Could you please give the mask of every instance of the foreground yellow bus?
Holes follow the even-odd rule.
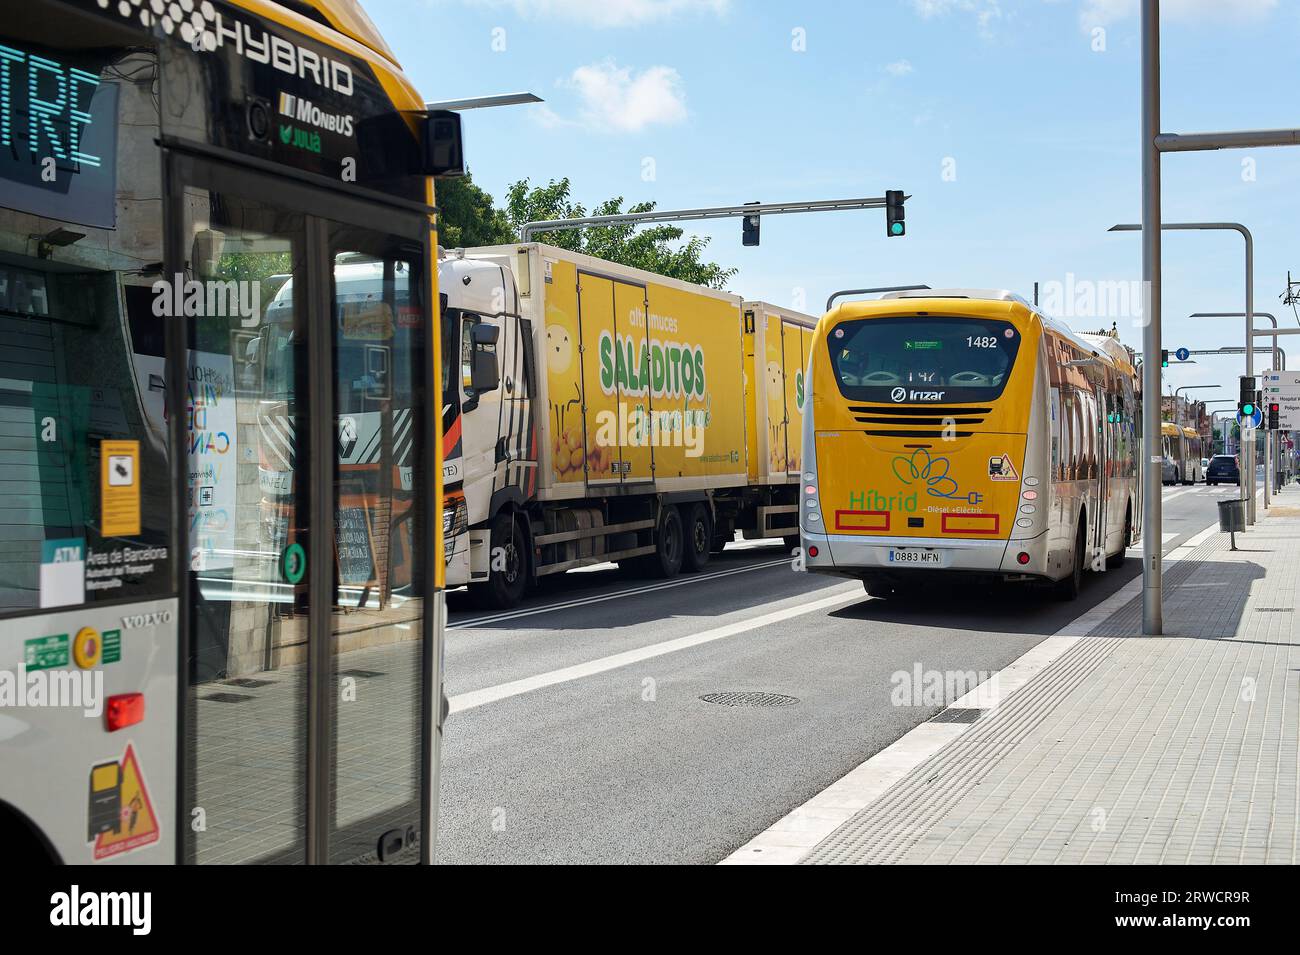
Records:
[[[1140,533],[1140,485],[1137,479],[1140,432],[1138,381],[1132,355],[1112,333],[1077,334],[1008,291],[924,290],[841,304],[823,316],[814,335],[807,379],[811,385],[803,432],[804,477],[801,540],[807,570],[859,578],[872,596],[889,596],[957,574],[1051,583],[1062,598],[1076,597],[1084,570],[1117,566]]]
[[[461,172],[458,118],[427,106],[355,0],[28,0],[4,3],[0,27],[0,508],[0,840],[15,868],[51,860],[82,864],[432,862],[442,699],[441,402],[434,178]]]

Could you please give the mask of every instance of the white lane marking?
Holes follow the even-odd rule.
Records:
[[[715,641],[849,602],[867,599],[859,583],[840,586],[834,593],[821,599],[782,608],[692,634],[490,687],[457,695],[450,699],[450,712],[455,713],[547,687],[584,678],[642,661]],[[773,602],[754,609],[772,606]]]
[[[446,630],[459,630],[512,619],[560,610],[692,584],[714,580],[733,575],[790,563],[791,558],[765,562],[709,573],[686,576],[676,580],[641,586],[529,608],[522,608],[464,620],[448,626]]]
[[[718,864],[732,865],[795,864],[824,839],[883,794],[896,782],[969,728],[973,724],[939,724],[923,722],[746,843]],[[1000,671],[991,688],[984,684],[952,703],[948,707],[992,708],[1023,686],[1100,623],[1141,593],[1143,580],[1140,574],[1098,605],[1081,614]],[[1177,562],[1219,529],[1216,522],[1164,556],[1162,563],[1166,566]]]

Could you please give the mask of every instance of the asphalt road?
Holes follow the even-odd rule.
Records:
[[[944,706],[891,703],[899,673],[934,670],[983,673],[998,670],[1120,588],[1141,571],[1137,559],[1105,574],[1088,574],[1080,600],[1063,604],[1040,592],[1010,586],[938,590],[913,603],[866,598],[857,583],[794,571],[780,543],[731,547],[702,574],[664,582],[625,577],[615,569],[569,573],[508,614],[485,614],[468,609],[460,595],[451,593],[445,676],[453,710],[445,730],[438,858],[448,863],[715,863]],[[1231,495],[1226,487],[1165,488],[1163,547],[1169,550],[1216,521],[1215,501]],[[702,695],[730,691],[759,691],[797,699],[783,706],[735,707],[702,701]]]

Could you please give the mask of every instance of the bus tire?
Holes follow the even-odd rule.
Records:
[[[683,569],[689,572],[698,572],[708,564],[712,552],[714,531],[712,518],[707,507],[702,503],[695,503],[686,508],[684,523],[684,545],[682,561]]]
[[[1121,549],[1115,554],[1108,556],[1106,560],[1106,569],[1113,570],[1120,568],[1124,563],[1127,556],[1126,551],[1131,542],[1132,518],[1131,503],[1126,510],[1124,529]]]
[[[797,535],[790,535],[783,538],[783,544],[788,553],[800,547],[800,536],[796,534]]]
[[[489,566],[498,564],[495,555],[504,550],[504,568],[500,570],[492,568],[486,582],[470,585],[469,592],[472,604],[481,609],[506,609],[517,605],[527,592],[529,570],[527,538],[520,524],[520,517],[512,513],[501,513],[493,520],[490,531]]]
[[[1079,596],[1082,586],[1082,578],[1086,554],[1085,550],[1086,524],[1085,519],[1082,515],[1077,529],[1074,547],[1074,559],[1071,573],[1055,584],[1055,596],[1061,601],[1073,601]]]

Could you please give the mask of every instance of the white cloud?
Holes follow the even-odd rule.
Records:
[[[883,67],[884,71],[895,77],[902,77],[915,71],[912,65],[907,59],[902,59],[888,64]]]
[[[510,6],[521,16],[537,19],[563,19],[594,27],[620,27],[635,26],[669,19],[680,14],[696,14],[703,13],[721,16],[730,9],[731,0],[467,0],[474,5],[494,7]]]
[[[1185,20],[1211,19],[1226,20],[1245,20],[1261,18],[1272,12],[1278,5],[1277,0],[1165,0],[1161,5],[1162,17]],[[1137,15],[1140,0],[1084,0],[1079,19],[1085,29],[1097,26],[1103,26]]]
[[[681,122],[687,115],[682,80],[676,69],[661,65],[652,66],[638,73],[607,60],[602,62],[576,68],[564,84],[576,91],[581,101],[582,125],[602,131],[637,132],[651,125]]]
[[[945,16],[955,12],[966,13],[974,16],[981,35],[987,36],[992,33],[993,24],[1002,18],[1003,14],[1000,0],[911,0],[912,5],[919,15],[927,19]]]

